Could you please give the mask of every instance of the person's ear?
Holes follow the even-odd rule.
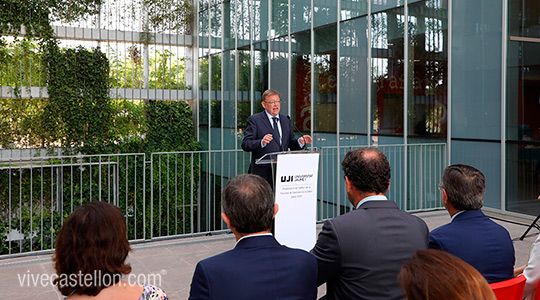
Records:
[[[276,202],[274,205],[274,210],[273,217],[274,219],[279,210],[279,206]]]
[[[448,200],[448,196],[446,190],[443,188],[441,188],[441,197],[442,203],[445,208],[447,207]]]
[[[232,230],[232,227],[231,226],[229,217],[224,213],[221,213],[221,216],[224,221],[227,225],[228,228]]]
[[[346,185],[346,192],[349,192],[351,187],[352,187],[352,181],[349,180],[347,176],[344,176]]]

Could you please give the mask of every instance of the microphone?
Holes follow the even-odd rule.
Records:
[[[291,123],[294,126],[295,130],[300,134],[301,138],[303,135],[302,133],[292,121],[289,115],[287,115],[287,117]],[[304,145],[303,150],[306,150],[307,152],[307,142],[306,144],[304,140]]]

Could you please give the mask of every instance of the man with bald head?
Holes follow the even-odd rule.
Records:
[[[402,264],[411,257],[416,250],[427,248],[428,242],[428,228],[422,220],[399,209],[393,200],[388,200],[385,194],[389,188],[391,177],[390,166],[384,154],[376,148],[365,148],[347,152],[342,163],[344,173],[347,196],[355,210],[325,222],[315,247],[311,251],[318,260],[318,284],[328,283],[326,299],[364,299],[374,300],[381,299],[388,300],[405,298],[397,280]]]

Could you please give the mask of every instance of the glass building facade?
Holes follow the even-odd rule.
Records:
[[[195,32],[199,74],[195,84],[198,137],[205,150],[229,150],[240,149],[247,117],[262,110],[261,93],[270,87],[281,92],[282,113],[289,116],[299,131],[313,136],[316,148],[370,145],[389,145],[446,144],[447,163],[463,163],[475,166],[486,175],[485,206],[510,212],[536,215],[540,209],[540,202],[536,198],[540,192],[540,118],[535,117],[540,111],[540,10],[537,1],[481,0],[408,0],[199,0],[196,5],[197,10]]]

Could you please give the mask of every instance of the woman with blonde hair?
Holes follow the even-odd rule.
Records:
[[[402,287],[408,300],[496,300],[495,295],[484,277],[474,268],[459,258],[449,253],[439,250],[425,249],[416,251],[411,259],[404,264],[399,275],[399,280]]]

